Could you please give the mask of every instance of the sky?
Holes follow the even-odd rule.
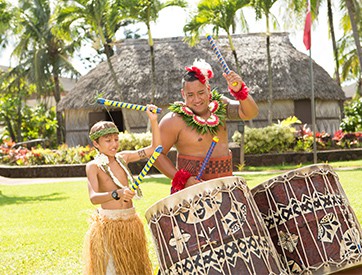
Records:
[[[334,71],[334,65],[332,47],[332,43],[328,36],[327,13],[326,5],[322,5],[318,22],[314,20],[312,27],[312,40],[311,55],[314,61],[321,66],[332,76]],[[168,7],[161,11],[157,22],[152,24],[151,27],[153,38],[159,38],[184,36],[183,27],[189,20],[190,12],[178,7]],[[303,41],[303,36],[304,22],[301,22],[289,36],[291,42],[296,49],[301,52],[309,55],[309,51],[306,50]],[[255,15],[251,8],[244,12],[250,27],[249,31],[253,33],[258,32],[265,32],[265,20],[255,21]],[[0,65],[6,66],[10,65],[9,57],[13,49],[9,48],[0,52]],[[83,76],[92,68],[86,69],[80,59],[75,58],[73,63]],[[338,28],[340,16],[334,13],[334,25],[336,32],[336,38],[339,39],[343,32]],[[93,50],[89,46],[83,48],[80,52],[83,57],[91,54]],[[140,28],[140,34],[143,34],[141,38],[147,38],[146,33],[146,29],[143,24],[139,24],[134,27],[136,28]],[[188,0],[192,9],[195,10],[197,1]],[[279,9],[277,6],[271,11],[275,14],[277,14]],[[205,33],[210,31],[205,28]]]

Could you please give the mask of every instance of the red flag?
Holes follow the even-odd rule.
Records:
[[[304,44],[307,50],[309,50],[311,47],[311,16],[310,1],[308,0],[308,4],[306,17],[304,30],[303,41]]]

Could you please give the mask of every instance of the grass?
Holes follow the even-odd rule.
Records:
[[[30,275],[51,274],[61,275],[66,274],[81,274],[82,266],[81,256],[84,236],[88,228],[88,218],[96,207],[90,204],[85,179],[84,181],[40,184],[18,185],[11,186],[7,185],[0,185],[0,211],[1,215],[0,224],[0,273],[5,275],[22,274]],[[152,177],[145,179],[142,185],[144,194],[144,199],[135,202],[136,209],[143,221],[149,242],[151,261],[157,266],[157,259],[152,240],[145,218],[145,213],[149,207],[169,194],[169,180],[165,178]],[[360,202],[360,194],[362,194],[362,186],[359,181],[362,177],[362,162],[354,163],[350,162],[349,166],[360,166],[361,168],[356,170],[336,170],[348,199],[360,222],[362,221],[362,206]],[[250,188],[255,186],[281,173],[276,171],[277,167],[264,169],[262,173],[241,173]],[[348,166],[344,164],[337,164],[344,168]]]

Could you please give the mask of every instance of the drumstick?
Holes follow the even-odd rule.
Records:
[[[230,70],[225,60],[219,50],[217,46],[215,41],[214,40],[211,35],[207,35],[207,40],[208,40],[210,44],[212,49],[216,55],[225,73],[228,74],[230,73]],[[237,86],[238,83],[233,81],[232,86]]]
[[[112,106],[117,107],[124,108],[141,111],[145,111],[147,110],[147,106],[128,103],[117,101],[109,100],[102,98],[98,98],[97,101],[97,103],[107,106]],[[161,107],[156,109],[152,109],[152,111],[150,112],[157,113],[161,113],[162,111]]]
[[[216,136],[214,136],[212,142],[204,160],[203,161],[201,168],[198,175],[196,177],[197,180],[200,180],[203,173],[209,160],[211,156],[215,146],[216,146],[216,144],[219,140],[220,139]]]
[[[136,190],[141,182],[142,182],[144,178],[151,168],[153,164],[156,160],[163,150],[163,148],[160,144],[155,150],[142,170],[137,178],[134,182],[131,187],[134,190]]]

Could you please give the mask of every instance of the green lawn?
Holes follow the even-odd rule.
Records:
[[[59,275],[68,274],[74,275],[81,274],[82,266],[81,256],[84,236],[88,226],[87,220],[95,208],[88,200],[87,186],[85,181],[56,183],[23,185],[10,186],[6,185],[0,185],[0,211],[1,215],[0,224],[0,274],[18,275],[23,274],[55,274]],[[147,178],[143,183],[144,199],[135,202],[136,209],[144,222],[149,242],[151,259],[156,266],[157,260],[151,237],[143,214],[151,205],[169,194],[169,180],[164,178]],[[340,181],[355,212],[360,222],[362,221],[362,206],[360,202],[360,194],[362,194],[362,164],[360,169],[349,171],[337,171]],[[264,174],[265,173],[241,173],[250,188],[255,186],[281,173]]]

